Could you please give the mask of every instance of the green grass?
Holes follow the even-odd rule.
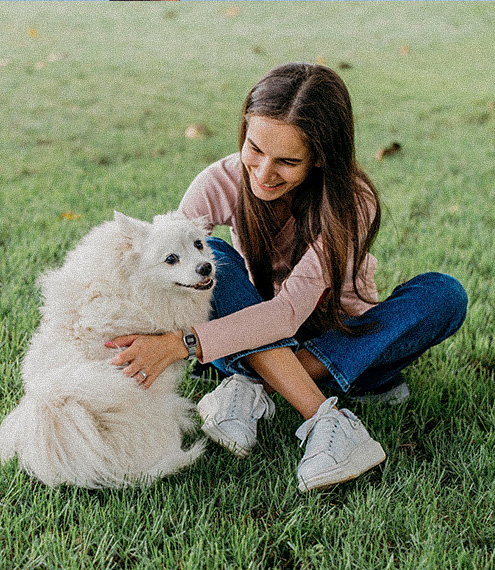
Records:
[[[294,473],[301,455],[294,433],[302,418],[277,396],[277,418],[260,428],[260,443],[249,459],[241,461],[211,443],[205,456],[188,470],[145,489],[91,491],[70,488],[48,489],[18,470],[14,461],[0,469],[0,569],[204,569],[493,569],[495,565],[495,382],[493,241],[495,233],[495,106],[494,75],[495,10],[491,2],[417,3],[326,2],[322,3],[214,2],[115,6],[110,3],[1,2],[0,7],[0,148],[0,417],[14,408],[21,395],[20,362],[39,319],[36,277],[47,268],[60,264],[65,254],[93,225],[111,217],[114,209],[145,219],[176,206],[192,178],[211,162],[236,150],[238,115],[246,91],[267,69],[289,60],[324,61],[332,68],[348,63],[341,73],[351,92],[355,108],[358,157],[379,188],[386,208],[381,232],[373,250],[379,261],[377,280],[384,297],[399,282],[426,270],[444,271],[460,279],[470,295],[469,316],[460,332],[422,357],[405,372],[412,394],[409,402],[394,408],[355,406],[346,401],[385,448],[389,459],[381,468],[324,493],[299,494]],[[197,401],[212,385],[186,379],[183,392]],[[183,135],[188,125],[198,123],[207,125],[207,137],[190,141]],[[378,162],[375,153],[395,140],[403,146],[398,154]],[[79,216],[71,220],[61,217],[67,211]]]

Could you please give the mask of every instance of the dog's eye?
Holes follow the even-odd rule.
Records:
[[[169,265],[174,265],[178,263],[179,263],[179,256],[175,254],[170,254],[165,260],[164,262]]]
[[[194,243],[194,248],[195,246],[198,250],[202,250],[204,247],[203,242],[200,240],[196,240]]]

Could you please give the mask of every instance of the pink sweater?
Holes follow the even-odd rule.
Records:
[[[325,291],[330,285],[326,283],[318,256],[313,248],[309,248],[282,284],[275,284],[275,294],[274,298],[230,315],[195,325],[202,349],[202,362],[208,362],[238,352],[257,348],[284,338],[293,336],[314,310]],[[179,207],[188,218],[206,217],[211,232],[216,225],[230,226],[233,246],[243,255],[239,243],[235,213],[239,185],[241,177],[241,166],[239,154],[235,153],[209,166],[195,178],[186,192]],[[360,315],[372,306],[360,300],[355,294],[352,284],[352,266],[350,262],[342,294],[342,305],[351,314]],[[373,300],[379,300],[373,278],[376,267],[376,259],[368,253],[359,275],[359,282],[364,293]],[[283,261],[290,260],[293,245],[295,220],[290,218],[278,237],[280,241],[279,259],[274,261],[274,268],[284,266]]]

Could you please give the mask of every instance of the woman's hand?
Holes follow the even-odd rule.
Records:
[[[161,335],[133,335],[118,337],[104,345],[111,348],[128,347],[112,359],[111,364],[118,366],[126,366],[122,372],[129,377],[134,377],[138,384],[145,389],[149,388],[159,375],[171,364],[188,356],[188,352],[182,340],[182,331],[174,333],[168,333]]]

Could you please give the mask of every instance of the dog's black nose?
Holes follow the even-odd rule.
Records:
[[[197,273],[201,276],[205,277],[209,276],[212,272],[212,264],[208,262],[200,264],[196,267],[196,273]]]

